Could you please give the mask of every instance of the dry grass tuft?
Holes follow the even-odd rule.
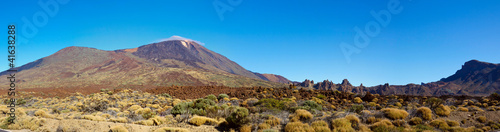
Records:
[[[289,121],[293,122],[300,121],[305,121],[309,120],[313,118],[313,116],[309,111],[301,109],[298,109],[298,111],[297,109],[293,115],[291,115],[291,120]]]
[[[127,118],[123,117],[118,117],[116,118],[110,118],[109,120],[110,122],[121,123],[127,123],[128,122]]]
[[[242,132],[251,132],[252,130],[252,125],[246,124],[248,125],[244,125],[239,128],[239,131]]]
[[[479,116],[476,120],[479,122],[483,123],[487,122],[487,118],[484,116]]]
[[[387,117],[394,120],[397,119],[402,119],[406,118],[409,114],[404,110],[392,108],[385,108],[381,110],[385,115]]]
[[[190,119],[189,122],[190,123],[195,125],[198,126],[205,125],[203,124],[210,125],[218,125],[218,121],[215,119],[210,118],[201,116],[196,116],[196,115]]]
[[[89,115],[85,115],[84,114],[83,119],[85,119],[93,121],[106,121],[106,118],[99,116]]]
[[[271,126],[269,124],[265,123],[261,123],[258,125],[258,129],[261,130],[263,130],[271,128]]]
[[[415,117],[411,118],[409,123],[413,125],[418,125],[422,123],[422,119],[419,117]]]
[[[467,112],[469,111],[468,108],[462,107],[458,107],[458,109],[457,107],[458,111]]]
[[[363,102],[361,98],[359,97],[355,97],[353,100],[354,103],[358,103],[358,104]]]
[[[155,132],[190,132],[186,129],[181,128],[169,127],[161,127],[163,128],[159,128],[154,131]]]
[[[448,129],[449,127],[449,125],[442,119],[437,119],[432,121],[428,124],[434,127],[439,128],[445,130],[443,129]]]
[[[417,109],[417,113],[421,114],[422,118],[426,120],[432,120],[432,110],[427,107],[421,107]]]
[[[273,127],[279,125],[280,125],[281,119],[277,117],[273,116],[269,116],[267,120],[265,120],[265,123],[269,124],[269,126],[270,124],[272,128]]]
[[[37,110],[34,114],[35,116],[47,118],[54,118],[54,116],[47,113],[43,110]]]
[[[119,125],[118,126],[114,126],[110,128],[109,132],[129,132],[126,127]]]
[[[451,127],[460,126],[460,123],[457,121],[450,120],[446,120],[446,123]]]
[[[359,124],[360,123],[360,119],[356,116],[353,114],[351,114],[344,117],[351,122],[353,124]]]
[[[446,116],[450,115],[451,109],[449,107],[442,104],[440,105],[436,108],[434,110],[436,114],[442,116]]]
[[[390,120],[385,119],[383,120],[379,120],[381,121],[377,122],[370,126],[370,127],[372,130],[380,127],[381,128],[393,128],[394,126],[391,122]]]
[[[311,127],[307,124],[300,122],[292,122],[288,123],[285,127],[285,132],[313,132],[315,131],[314,128]]]
[[[316,120],[318,121],[314,121],[311,125],[315,131],[316,132],[329,132],[331,131],[329,127],[327,126],[329,126],[328,123],[322,120]]]
[[[354,128],[352,128],[352,124],[348,119],[344,118],[338,118],[333,120],[332,119],[331,125],[333,129],[333,131],[338,132],[336,131],[340,131],[347,132],[354,131]]]

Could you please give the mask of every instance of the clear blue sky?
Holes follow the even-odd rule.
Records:
[[[63,48],[70,46],[83,46],[106,50],[133,48],[176,35],[203,42],[207,48],[223,55],[252,71],[263,73],[272,73],[282,75],[293,81],[302,81],[307,78],[316,81],[328,79],[339,84],[346,77],[354,86],[363,83],[366,87],[386,83],[393,84],[403,84],[435,81],[453,74],[465,62],[472,59],[496,63],[500,63],[500,1],[495,0],[477,1],[459,0],[455,1],[405,0],[399,1],[402,8],[400,14],[392,14],[390,23],[385,27],[381,27],[379,34],[370,38],[369,46],[359,49],[359,53],[350,55],[351,62],[347,61],[339,45],[344,42],[352,45],[356,26],[363,29],[367,23],[375,20],[369,12],[387,10],[388,0],[363,1],[357,0],[274,1],[264,0],[244,0],[240,3],[229,3],[225,0],[218,0],[234,10],[224,12],[222,21],[213,5],[214,0],[195,1],[191,0],[155,0],[144,2],[81,0],[72,0],[63,5],[59,4],[59,9],[53,17],[48,15],[48,23],[39,23],[38,32],[26,43],[17,44],[17,66],[22,65],[52,54]],[[2,2],[0,19],[6,31],[8,24],[15,23],[18,27],[18,36],[22,37],[23,16],[32,21],[33,16],[43,16],[43,13],[47,14],[35,0],[11,0]],[[7,52],[0,68],[7,70]],[[39,0],[43,2],[53,0]],[[38,17],[40,21],[44,17]]]

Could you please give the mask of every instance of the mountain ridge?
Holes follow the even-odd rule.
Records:
[[[368,87],[362,86],[352,86],[346,78],[340,84],[336,84],[331,81],[325,80],[322,82],[315,83],[311,80],[306,80],[300,83],[294,83],[300,87],[324,90],[333,90],[346,91],[356,93],[362,93],[367,92],[386,95],[392,94],[407,95],[421,95],[430,96],[453,95],[468,95],[481,96],[488,95],[492,93],[500,93],[500,64],[496,64],[475,60],[471,60],[464,63],[460,69],[454,74],[440,80],[434,82],[418,84],[392,85],[386,84]]]

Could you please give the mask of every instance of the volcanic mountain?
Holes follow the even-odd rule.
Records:
[[[391,94],[406,95],[422,95],[429,96],[452,95],[465,95],[480,96],[489,95],[493,93],[500,93],[500,64],[493,64],[476,60],[472,60],[465,63],[460,70],[459,70],[454,74],[448,77],[435,82],[425,83],[420,84],[394,85],[385,84],[371,87],[357,86],[359,87],[352,86],[345,78],[341,84],[336,84],[331,81],[326,80],[315,84],[313,81],[307,79],[301,83],[295,83],[300,87],[304,87],[316,89],[347,91],[357,93],[367,92],[387,95]]]
[[[277,75],[268,74],[264,75],[247,70],[236,63],[221,55],[210,50],[199,44],[199,42],[175,36],[170,39],[160,42],[141,46],[137,48],[107,51],[84,47],[67,47],[51,55],[16,68],[18,71],[16,75],[19,88],[78,88],[93,87],[110,88],[144,86],[165,86],[178,85],[190,86],[213,85],[221,85],[233,87],[250,87],[254,86],[277,87],[287,86],[283,84],[290,80]],[[9,73],[5,70],[0,76],[6,78]],[[0,81],[3,85],[9,85],[5,79]]]

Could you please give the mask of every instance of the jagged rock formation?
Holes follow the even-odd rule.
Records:
[[[335,84],[327,80],[314,84],[310,79],[296,85],[303,87],[325,90],[332,90],[347,91],[357,93],[367,92],[387,95],[391,94],[408,95],[424,95],[428,96],[453,95],[471,95],[475,96],[488,95],[496,92],[500,93],[500,64],[495,64],[473,60],[472,60],[465,63],[460,70],[459,70],[454,74],[448,77],[435,82],[418,84],[396,85],[389,85],[388,83],[381,85],[370,87],[366,87],[361,84],[360,86],[356,87],[351,85],[347,79],[345,79],[339,84]]]

